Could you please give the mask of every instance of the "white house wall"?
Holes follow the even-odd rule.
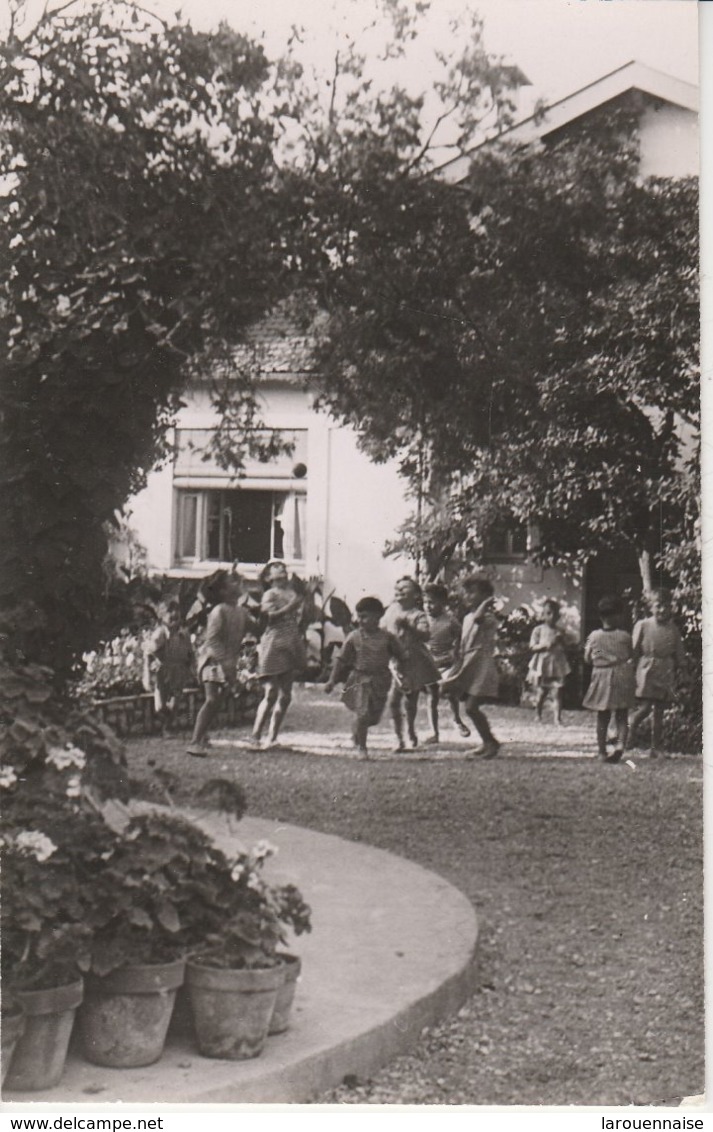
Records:
[[[699,175],[698,133],[699,121],[697,114],[683,107],[663,103],[647,107],[640,120],[640,172],[643,177],[653,176],[675,178]]]
[[[307,429],[307,535],[304,561],[297,567],[303,576],[323,576],[327,587],[351,603],[368,592],[389,599],[395,580],[410,568],[407,562],[384,557],[384,549],[410,511],[395,463],[375,465],[358,449],[356,435],[351,429],[337,425],[326,413],[314,411],[311,395],[297,382],[275,381],[262,382],[259,392],[262,423],[272,429]],[[177,566],[174,558],[175,536],[175,497],[172,463],[149,473],[146,487],[129,504],[130,523],[146,551],[151,571],[186,576],[206,574],[212,565]],[[208,387],[198,387],[185,396],[186,406],[177,416],[177,428],[212,428],[218,423]]]

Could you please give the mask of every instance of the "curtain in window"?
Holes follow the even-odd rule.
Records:
[[[306,496],[301,493],[290,492],[283,495],[275,495],[275,518],[279,520],[283,533],[283,549],[285,559],[302,560],[304,556],[305,542]]]

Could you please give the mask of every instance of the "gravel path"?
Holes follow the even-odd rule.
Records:
[[[205,761],[187,758],[182,738],[131,741],[129,748],[130,771],[147,793],[159,767],[177,802],[189,802],[204,779],[219,776],[240,781],[247,790],[250,812],[372,844],[403,855],[443,875],[470,897],[481,925],[477,990],[457,1016],[423,1036],[411,1055],[397,1059],[370,1081],[349,1080],[319,1103],[535,1105],[667,1105],[703,1090],[702,821],[702,767],[700,759],[680,756],[653,762],[634,757],[631,764],[603,765],[593,758],[592,717],[568,712],[563,730],[534,725],[531,714],[520,709],[492,708],[493,729],[506,742],[500,757],[490,762],[464,760],[467,742],[446,731],[442,747],[394,756],[388,726],[378,728],[370,761],[358,760],[348,747],[348,713],[318,690],[300,690],[290,711],[284,749],[254,753],[239,743],[244,734],[216,736],[215,754]]]

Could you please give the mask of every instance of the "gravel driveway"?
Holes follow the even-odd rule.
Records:
[[[203,780],[219,776],[243,783],[252,813],[373,844],[409,858],[447,878],[471,899],[481,925],[477,990],[457,1016],[424,1035],[411,1055],[397,1059],[370,1081],[349,1080],[320,1103],[534,1105],[667,1105],[703,1091],[702,816],[702,762],[683,755],[653,762],[634,756],[630,764],[603,765],[594,758],[592,719],[583,713],[567,713],[563,730],[537,725],[524,709],[492,708],[493,729],[504,742],[502,755],[489,762],[464,760],[467,743],[446,730],[442,747],[394,756],[388,725],[377,729],[369,762],[355,758],[348,745],[348,712],[318,689],[300,689],[290,711],[283,749],[256,753],[239,744],[245,733],[218,735],[210,759],[189,759],[183,738],[135,740],[128,745],[131,772],[144,792],[155,792],[155,769],[161,769],[177,802],[190,802]]]

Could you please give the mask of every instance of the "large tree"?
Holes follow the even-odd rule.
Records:
[[[3,540],[0,561],[0,605],[5,625],[26,653],[65,668],[100,630],[104,583],[105,525],[138,486],[163,449],[168,423],[185,380],[186,364],[211,340],[232,341],[289,286],[280,205],[282,189],[275,163],[274,74],[261,46],[223,25],[213,34],[199,34],[180,22],[168,27],[132,3],[64,4],[49,10],[29,32],[21,35],[22,4],[14,1],[8,38],[0,50],[0,261],[1,267],[0,326],[3,342],[0,453]],[[250,414],[250,383],[233,382]]]
[[[386,87],[368,76],[375,55],[360,51],[351,32],[336,42],[331,79],[327,85],[298,61],[299,32],[286,56],[271,66],[260,46],[225,26],[206,36],[179,22],[168,26],[131,0],[89,5],[80,0],[49,2],[39,22],[27,32],[22,26],[23,0],[11,0],[9,34],[0,51],[1,302],[0,323],[7,354],[1,401],[0,457],[4,475],[0,607],[3,623],[26,653],[64,668],[103,631],[105,527],[162,453],[168,424],[190,372],[231,358],[231,346],[250,322],[297,285],[319,291],[331,268],[350,261],[351,226],[383,228],[380,212],[405,209],[404,240],[415,237],[413,203],[420,204],[419,173],[437,144],[463,149],[481,124],[507,112],[510,91],[522,78],[516,70],[488,57],[482,45],[482,22],[471,17],[456,62],[442,56],[434,104],[396,82]],[[225,422],[217,437],[218,457],[234,467],[256,420],[253,373],[234,373],[216,400]],[[374,34],[376,22],[389,29],[380,62],[388,66],[411,42],[426,5],[377,0],[362,34]],[[445,208],[439,185],[432,185],[434,217]]]
[[[334,411],[361,430],[364,445],[377,456],[399,456],[404,473],[428,498],[405,532],[405,546],[435,563],[460,549],[477,555],[489,526],[507,520],[536,522],[540,530],[540,560],[585,559],[603,548],[635,550],[647,585],[683,538],[690,541],[697,494],[684,470],[686,455],[694,461],[698,421],[697,346],[697,185],[692,178],[678,181],[639,177],[635,106],[592,117],[586,126],[549,145],[517,150],[486,146],[472,165],[470,176],[457,188],[398,168],[355,203],[346,254],[325,273],[322,295],[331,315],[323,341],[321,379],[325,398]]]

